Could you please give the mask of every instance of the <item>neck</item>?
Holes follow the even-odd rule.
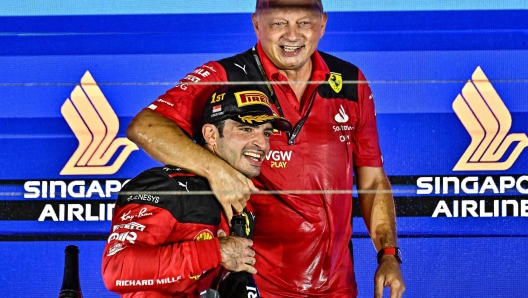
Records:
[[[213,154],[217,156],[219,155],[216,152],[215,148],[211,145],[207,143],[203,145],[203,148],[207,150]]]
[[[290,86],[294,92],[298,101],[300,102],[302,98],[312,74],[312,63],[311,59],[299,69],[295,70],[279,70],[279,72],[286,76],[288,79]]]

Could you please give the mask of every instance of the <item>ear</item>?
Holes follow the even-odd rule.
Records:
[[[259,33],[258,29],[259,23],[259,18],[257,14],[255,13],[253,13],[252,16],[252,21],[254,30],[257,37],[258,40],[259,38]]]
[[[326,12],[324,12],[322,17],[321,32],[321,39],[324,36],[326,28],[327,20],[328,20],[328,16]]]
[[[202,133],[206,144],[213,146],[217,144],[217,141],[219,137],[219,133],[217,127],[212,124],[207,123],[203,125],[202,129]]]

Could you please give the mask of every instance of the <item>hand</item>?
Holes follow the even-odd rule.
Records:
[[[230,166],[224,166],[224,167],[213,172],[215,174],[208,178],[210,186],[216,197],[223,209],[227,218],[227,222],[230,224],[234,209],[236,213],[241,213],[246,205],[252,191],[258,191],[250,179]]]
[[[400,265],[394,256],[390,255],[386,255],[381,258],[380,263],[376,271],[374,279],[375,283],[375,287],[374,298],[381,298],[383,295],[383,288],[387,285],[390,289],[390,298],[401,298],[406,288],[401,272]]]
[[[226,236],[226,234],[223,230],[219,230],[217,234],[220,242],[220,250],[222,258],[222,262],[221,265],[228,270],[237,272],[240,271],[245,271],[254,274],[258,271],[252,266],[256,263],[255,252],[250,248],[253,244],[253,240],[234,236]]]

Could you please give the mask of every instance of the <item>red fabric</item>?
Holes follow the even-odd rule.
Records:
[[[225,71],[221,65],[216,62],[209,62],[197,68],[180,81],[178,85],[169,90],[150,105],[149,108],[172,120],[190,135],[192,135],[199,130],[201,130],[200,123],[203,108],[208,97],[212,92],[220,86],[214,83],[227,81],[227,77]]]
[[[350,194],[323,193],[327,191],[351,190],[353,185],[352,174],[353,166],[381,167],[382,163],[375,118],[374,104],[370,87],[366,83],[357,85],[359,102],[343,99],[323,99],[317,94],[310,114],[293,145],[288,145],[286,133],[276,132],[270,139],[271,150],[261,168],[261,175],[254,181],[256,186],[263,190],[289,190],[289,194],[271,195],[253,195],[251,199],[252,205],[259,220],[255,228],[254,240],[257,262],[255,266],[258,271],[256,280],[264,298],[284,296],[291,297],[353,297],[358,294],[348,245],[351,235],[351,215],[352,203]],[[180,87],[173,88],[161,97],[167,104],[161,103],[164,107],[153,109],[166,117],[172,119],[181,127],[190,133],[199,129],[198,122],[203,104],[215,87],[200,85],[188,85],[185,91]],[[308,98],[317,86],[309,84],[300,103],[288,84],[273,85],[285,116],[295,126],[306,113],[308,106]],[[194,71],[199,73],[209,69],[215,69],[214,75],[200,78],[201,83],[227,81],[225,71],[217,62],[210,62]],[[313,67],[312,81],[325,80],[329,71],[321,56],[316,51],[312,57]],[[258,45],[258,52],[270,81],[285,81],[286,77],[280,74]],[[341,111],[347,116],[347,121],[339,124],[335,118]],[[366,80],[360,71],[358,80]],[[294,191],[314,191],[307,194]],[[153,102],[158,106],[161,102]]]
[[[195,176],[195,174],[189,173],[174,173],[167,175],[172,178],[172,177],[183,176]]]
[[[382,255],[394,255],[398,254],[396,252],[396,248],[392,247],[388,247],[390,248],[384,248],[384,254]]]
[[[113,216],[111,233],[103,254],[102,270],[104,283],[109,290],[122,294],[122,297],[197,297],[200,286],[207,289],[208,285],[199,286],[201,282],[210,281],[209,275],[214,275],[221,262],[220,248],[218,240],[215,236],[219,227],[229,231],[224,219],[220,227],[203,224],[179,223],[166,209],[144,204],[128,204],[121,208],[117,204]]]

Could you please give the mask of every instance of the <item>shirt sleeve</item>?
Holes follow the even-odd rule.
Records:
[[[200,129],[200,117],[206,101],[215,89],[219,88],[223,82],[227,82],[227,76],[225,70],[219,63],[213,61],[205,64],[197,68],[179,81],[178,85],[170,89],[164,94],[159,97],[147,107],[163,116],[172,120],[182,129],[192,136]]]
[[[358,166],[381,167],[383,164],[379,142],[376,120],[376,114],[373,95],[370,87],[367,83],[365,76],[359,69],[358,80],[365,83],[358,83],[358,94],[359,118],[354,137],[354,164]]]
[[[103,253],[102,270],[103,279],[106,287],[111,291],[121,293],[144,291],[163,291],[163,287],[170,288],[171,293],[183,292],[193,284],[198,282],[198,277],[205,272],[218,266],[221,262],[220,246],[217,238],[199,241],[180,241],[170,244],[164,244],[165,240],[178,229],[178,223],[171,213],[165,209],[145,204],[128,204],[121,208],[116,208],[112,222],[112,229]]]

